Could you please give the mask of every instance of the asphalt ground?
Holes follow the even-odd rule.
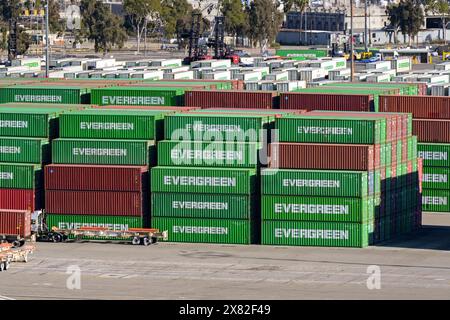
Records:
[[[249,246],[176,243],[161,243],[148,247],[106,243],[38,243],[36,252],[28,263],[14,263],[8,272],[0,273],[0,299],[202,299],[367,299],[450,299],[450,215],[427,214],[424,218],[425,229],[413,236],[408,236],[376,246],[363,249],[344,248]]]

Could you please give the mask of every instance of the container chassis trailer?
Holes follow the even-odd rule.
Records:
[[[28,262],[29,258],[28,258],[31,253],[32,255],[35,249],[34,245],[29,245],[19,248],[14,248],[13,244],[5,243],[0,244],[0,272],[7,271],[10,267],[11,263],[16,262]]]

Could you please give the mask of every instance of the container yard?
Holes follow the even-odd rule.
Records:
[[[355,78],[366,81],[349,82],[348,65],[343,57],[328,58],[326,50],[310,50],[298,55],[293,51],[279,49],[277,56],[247,58],[245,65],[217,59],[194,61],[188,64],[177,58],[119,61],[114,58],[53,60],[49,78],[16,76],[13,69],[4,71],[0,81],[0,242],[13,243],[7,254],[0,254],[1,267],[11,278],[2,278],[0,294],[23,299],[24,282],[48,283],[57,298],[121,298],[119,291],[130,291],[135,299],[147,299],[145,287],[162,284],[169,290],[157,298],[194,298],[297,299],[300,289],[308,292],[299,298],[327,298],[344,283],[348,285],[338,298],[360,299],[435,298],[449,297],[450,281],[448,274],[450,242],[450,97],[446,96],[449,82],[447,63],[434,64],[432,70],[414,70],[410,58],[366,63]],[[79,292],[65,292],[66,265],[79,265],[86,280],[86,296]],[[366,289],[367,266],[379,266],[387,280],[380,291]],[[28,264],[13,264],[11,250],[35,253]],[[52,298],[39,287],[32,297]],[[85,65],[85,69],[74,71],[73,67]],[[102,286],[115,289],[100,292]]]

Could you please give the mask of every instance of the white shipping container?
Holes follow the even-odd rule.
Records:
[[[266,75],[264,78],[264,80],[278,81],[285,81],[289,80],[289,75],[287,71],[279,71]]]
[[[182,59],[156,59],[151,61],[151,66],[172,67],[175,67],[182,66]]]
[[[424,82],[432,84],[444,84],[449,83],[449,75],[426,75],[422,76],[418,76],[417,78],[417,81],[422,82]]]
[[[293,91],[297,89],[302,89],[306,88],[306,81],[287,81],[283,82],[277,82],[275,83],[276,89],[276,91],[281,92],[289,92]]]
[[[263,76],[261,71],[247,71],[245,72],[237,73],[234,78],[234,79],[238,80],[247,81],[258,81],[262,80]]]
[[[202,79],[209,80],[231,80],[231,75],[230,71],[214,71],[216,72],[212,72],[202,73]]]
[[[326,78],[327,73],[324,69],[318,68],[301,68],[303,69],[298,69],[298,80],[302,80],[308,82]]]
[[[369,74],[366,78],[366,82],[377,82],[375,83],[384,82],[390,82],[391,80],[391,75],[383,73],[371,73],[373,74]]]
[[[429,89],[430,94],[433,96],[448,96],[448,89],[449,85],[445,84],[441,84],[443,85],[429,85],[428,89]]]
[[[114,67],[116,62],[116,59],[112,58],[107,58],[109,59],[94,59],[87,61],[87,65],[88,69],[102,69],[108,67]]]
[[[248,81],[244,82],[244,89],[250,91],[257,91],[261,90],[260,82],[258,81]]]
[[[181,72],[188,71],[190,70],[189,66],[181,66],[179,67],[163,67],[159,69],[165,73],[170,73]]]
[[[41,59],[39,58],[22,58],[20,59],[15,59],[11,61],[11,66],[14,67],[21,67],[19,66],[25,67],[29,67],[34,69],[37,68],[40,70],[41,66]]]
[[[261,90],[264,91],[274,91],[276,90],[276,86],[274,82],[270,81],[262,81],[261,84]]]
[[[410,57],[399,57],[396,59],[391,60],[391,69],[394,69],[397,73],[401,73],[408,72],[412,70],[412,58]]]
[[[435,70],[439,70],[443,71],[450,70],[450,61],[444,61],[444,62],[437,64],[434,65]]]
[[[136,79],[155,80],[162,80],[164,75],[164,72],[160,70],[159,71],[155,70],[156,71],[150,71],[134,72],[130,73],[130,78],[132,79]]]
[[[378,61],[374,62],[368,63],[366,65],[366,70],[381,70],[379,71],[390,70],[391,68],[391,62],[389,61]]]
[[[166,73],[163,75],[163,79],[172,80],[192,80],[194,79],[194,75],[193,71],[182,71],[184,72]]]

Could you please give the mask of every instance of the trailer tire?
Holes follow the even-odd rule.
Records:
[[[16,240],[12,242],[13,248],[19,248],[21,246],[21,242],[18,240]]]
[[[151,238],[147,237],[144,237],[142,241],[142,243],[144,246],[148,246],[152,244],[153,243]]]
[[[136,236],[134,238],[133,236],[132,243],[134,245],[139,245],[140,243],[140,238]]]
[[[5,266],[6,262],[0,262],[0,272],[3,272],[5,270]]]
[[[61,235],[59,234],[53,234],[51,238],[54,243],[62,242],[62,238],[63,239]]]

